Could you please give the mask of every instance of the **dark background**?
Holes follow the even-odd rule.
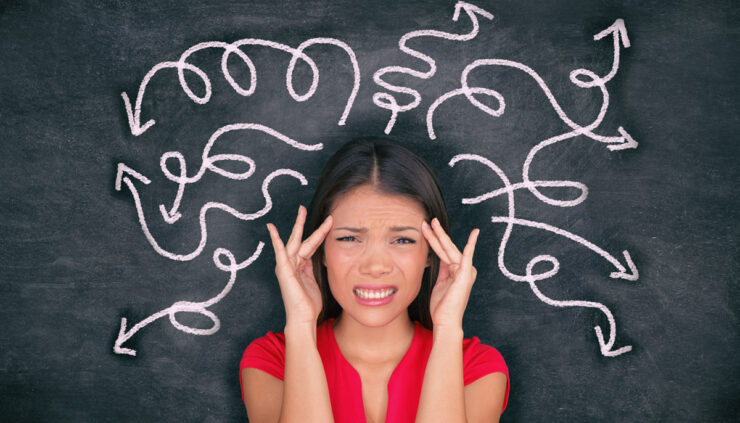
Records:
[[[4,1],[0,7],[0,356],[0,421],[247,421],[238,383],[238,362],[246,345],[269,330],[282,331],[285,317],[265,222],[275,222],[286,236],[298,204],[308,204],[325,159],[344,142],[359,135],[382,135],[389,113],[372,103],[374,71],[393,64],[426,71],[428,66],[398,50],[398,39],[410,31],[429,28],[461,34],[472,28],[465,13],[453,23],[454,1],[176,2],[113,1],[64,2]],[[738,421],[738,272],[740,266],[738,218],[738,3],[733,1],[571,1],[480,1],[474,3],[494,14],[492,22],[481,18],[480,34],[468,43],[420,37],[408,44],[437,60],[437,74],[428,81],[397,74],[385,79],[420,91],[422,104],[400,116],[390,136],[424,156],[438,173],[451,213],[453,238],[461,244],[473,226],[483,229],[474,261],[479,273],[465,314],[464,331],[501,351],[511,371],[511,397],[502,422],[591,421]],[[506,113],[493,119],[459,97],[444,104],[435,115],[436,141],[426,137],[425,112],[437,96],[458,87],[461,69],[478,58],[501,58],[522,62],[540,73],[570,118],[584,124],[593,120],[602,101],[597,91],[577,88],[567,79],[570,71],[583,67],[605,76],[612,64],[612,38],[596,41],[592,37],[619,18],[624,19],[632,47],[623,51],[619,72],[608,85],[611,106],[596,133],[613,136],[622,125],[640,145],[635,149],[609,151],[604,145],[582,136],[542,151],[533,164],[532,178],[578,180],[590,188],[586,201],[570,209],[545,205],[523,189],[516,191],[518,217],[547,223],[585,238],[623,262],[621,251],[628,249],[641,275],[636,282],[608,278],[614,267],[601,257],[573,241],[548,232],[515,226],[506,254],[507,268],[521,275],[532,256],[549,253],[560,260],[560,273],[537,286],[552,299],[598,301],[612,310],[617,326],[615,349],[630,344],[634,350],[614,358],[602,356],[592,327],[609,328],[604,315],[596,309],[552,307],[540,301],[526,284],[505,279],[495,260],[505,226],[489,218],[507,213],[504,196],[471,206],[460,201],[502,187],[499,177],[478,163],[446,164],[455,154],[472,153],[488,157],[518,183],[526,154],[536,143],[567,130],[532,79],[517,71],[490,67],[476,71],[470,83],[499,90],[506,100]],[[257,68],[257,88],[251,97],[238,96],[220,73],[221,51],[197,52],[191,60],[210,76],[214,94],[206,105],[195,104],[181,91],[173,68],[159,71],[146,89],[141,120],[155,119],[157,123],[138,138],[131,134],[121,93],[134,97],[145,74],[157,63],[176,59],[188,48],[202,41],[236,41],[250,36],[295,46],[312,37],[333,37],[348,43],[356,53],[363,80],[345,127],[337,125],[352,85],[351,63],[339,48],[317,46],[306,51],[320,70],[318,90],[306,103],[292,100],[284,84],[289,54],[258,47],[244,47]],[[249,155],[256,163],[254,176],[238,182],[210,172],[184,190],[181,219],[171,226],[162,220],[158,204],[171,205],[178,188],[158,168],[161,154],[177,150],[186,157],[189,176],[199,168],[204,144],[219,127],[237,122],[261,123],[305,144],[324,143],[322,151],[300,151],[258,132],[237,132],[221,138],[212,153]],[[178,301],[205,301],[223,290],[229,275],[213,266],[213,250],[227,247],[240,262],[252,254],[260,241],[267,243],[256,263],[240,271],[231,292],[209,309],[220,318],[221,330],[207,337],[179,332],[165,316],[140,330],[122,346],[138,351],[135,357],[112,352],[123,316],[133,325]],[[201,255],[183,263],[158,254],[143,235],[129,188],[115,189],[117,165],[122,162],[151,179],[149,186],[135,181],[151,232],[164,249],[181,254],[195,250],[200,238],[197,214],[207,201],[220,201],[248,214],[265,207],[260,187],[269,172],[286,167],[306,175],[307,187],[287,175],[276,178],[269,186],[274,208],[257,220],[243,222],[222,211],[208,212],[208,240]],[[294,79],[299,93],[310,86],[309,68],[299,63]],[[234,56],[228,63],[239,83],[248,86],[249,73]],[[179,322],[206,329],[212,323],[202,316],[182,313]],[[202,95],[203,85],[189,73],[193,90]],[[573,192],[550,190],[554,198],[572,198]],[[232,163],[222,166],[238,173],[246,168]]]

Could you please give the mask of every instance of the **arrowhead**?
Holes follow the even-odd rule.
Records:
[[[626,48],[630,48],[630,43],[625,25],[624,20],[620,18],[616,20],[613,24],[604,30],[594,36],[594,40],[599,40],[607,35],[612,34],[616,37],[620,37],[622,45]]]
[[[607,148],[612,151],[618,150],[631,149],[635,149],[639,144],[633,139],[629,133],[620,126],[618,130],[623,139],[623,142],[614,144],[607,145]]]
[[[182,215],[177,211],[174,208],[171,212],[166,209],[164,205],[160,205],[160,211],[162,215],[164,220],[169,224],[173,224],[177,221],[179,220]]]
[[[628,251],[624,250],[623,252],[629,273],[625,270],[621,270],[621,268],[619,272],[612,272],[610,275],[611,278],[619,278],[627,280],[635,281],[639,278],[639,274],[638,270],[634,264],[632,260]]]
[[[490,20],[493,19],[493,15],[489,12],[476,6],[469,3],[462,1],[456,3],[453,17],[453,21],[457,22],[461,9],[465,9],[468,14],[472,17],[474,14],[478,14]]]
[[[121,347],[121,345],[130,338],[130,334],[126,334],[126,325],[127,321],[126,318],[122,318],[120,327],[119,334],[114,344],[114,353],[119,354],[128,354],[126,355],[136,356],[136,351],[132,349],[126,348]]]
[[[601,352],[603,356],[610,357],[614,357],[625,353],[631,351],[632,346],[625,346],[620,348],[616,350],[612,350],[613,345],[608,345],[608,343],[605,343],[601,329],[598,325],[594,327],[597,336]]]
[[[122,178],[124,177],[124,173],[131,176],[145,184],[150,184],[151,182],[148,178],[138,172],[134,170],[122,163],[119,163],[118,166],[116,179],[115,183],[115,187],[116,191],[120,191]]]
[[[150,120],[146,122],[142,127],[140,124],[140,110],[133,111],[131,103],[126,93],[122,91],[121,96],[123,99],[126,111],[131,132],[134,136],[138,136],[145,132],[150,127],[155,124],[155,120]]]

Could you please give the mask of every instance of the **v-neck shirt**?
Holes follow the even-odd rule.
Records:
[[[317,348],[325,370],[333,414],[335,422],[366,422],[360,375],[344,357],[334,336],[333,327],[334,317],[317,326]],[[414,333],[411,344],[405,354],[392,373],[387,385],[388,399],[385,423],[414,422],[417,412],[425,369],[433,344],[433,332],[422,325],[419,321],[414,321]],[[239,377],[241,386],[241,373],[244,368],[257,368],[281,380],[284,380],[285,350],[285,334],[268,331],[266,335],[251,342],[244,352],[240,362]],[[507,386],[502,411],[506,408],[509,392],[509,378],[508,369],[502,356],[495,348],[481,343],[477,336],[463,340],[463,377],[465,386],[490,373],[501,372],[507,376]]]

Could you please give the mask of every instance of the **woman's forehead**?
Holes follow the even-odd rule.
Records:
[[[394,194],[383,193],[369,186],[361,186],[350,191],[341,196],[334,202],[331,212],[335,228],[346,224],[361,225],[368,225],[397,226],[401,224],[419,226],[425,217],[424,211],[420,203],[406,196]]]

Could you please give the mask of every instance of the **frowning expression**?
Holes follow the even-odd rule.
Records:
[[[333,218],[333,226],[324,243],[324,259],[331,292],[345,313],[370,326],[383,325],[404,313],[419,292],[424,271],[429,264],[429,246],[421,231],[421,225],[425,218],[425,214],[420,203],[408,197],[383,193],[369,185],[362,185],[336,199],[330,212]]]

